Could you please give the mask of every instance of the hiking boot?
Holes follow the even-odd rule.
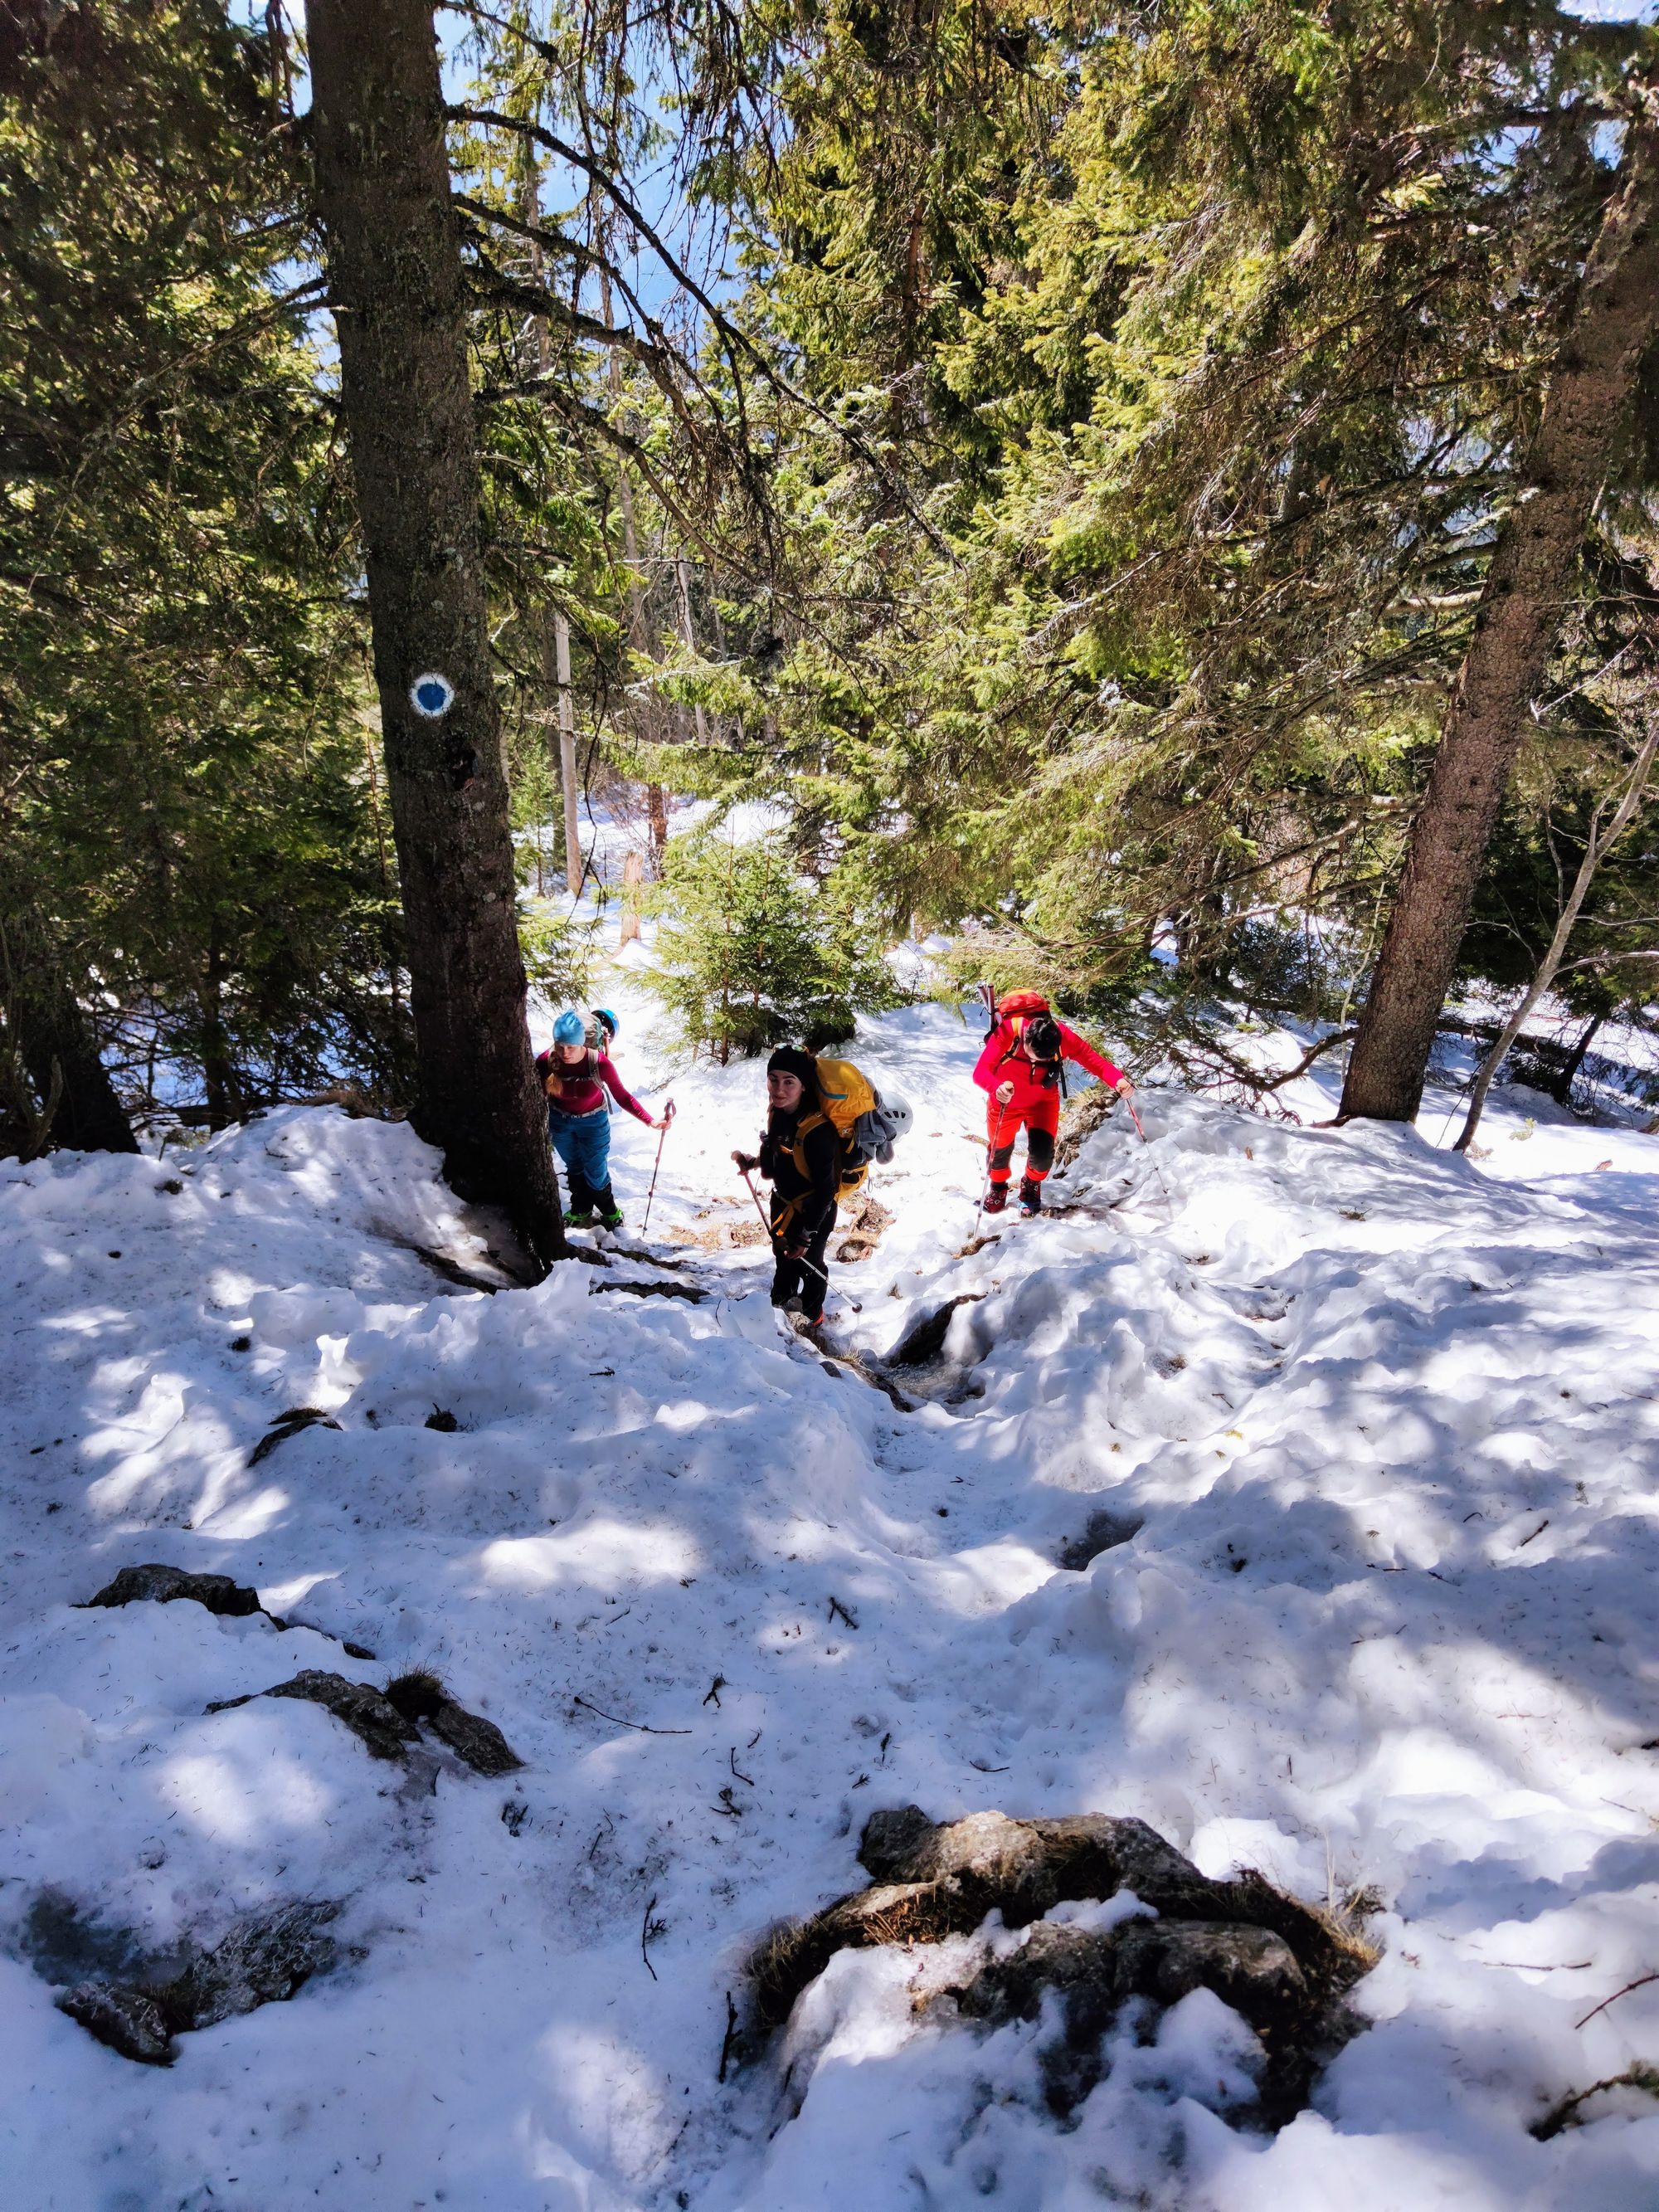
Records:
[[[988,1214],[997,1214],[1006,1209],[1008,1193],[1006,1184],[993,1184],[988,1188],[983,1201],[983,1212]]]
[[[1018,1194],[1019,1207],[1022,1217],[1028,1218],[1036,1216],[1042,1211],[1042,1185],[1028,1177],[1022,1180]]]
[[[592,1224],[592,1210],[591,1206],[579,1208],[573,1206],[566,1209],[563,1218],[567,1227],[590,1227]]]
[[[600,1226],[613,1231],[623,1225],[623,1215],[619,1207],[613,1204],[608,1207],[601,1209],[598,1217]]]

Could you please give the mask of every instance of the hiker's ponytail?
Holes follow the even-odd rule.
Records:
[[[563,1096],[567,1085],[592,1082],[597,1075],[597,1056],[591,1048],[586,1050],[580,1060],[574,1065],[562,1061],[556,1048],[548,1054],[543,1085],[546,1096],[556,1102]]]

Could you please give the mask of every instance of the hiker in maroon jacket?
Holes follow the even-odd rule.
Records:
[[[588,1225],[596,1212],[601,1224],[613,1230],[623,1223],[608,1176],[611,1109],[606,1093],[651,1129],[665,1126],[626,1091],[608,1054],[589,1048],[583,1017],[568,1009],[555,1023],[553,1046],[536,1063],[547,1097],[550,1137],[568,1178],[570,1204],[564,1218],[572,1225]]]
[[[1042,1182],[1052,1168],[1060,1105],[1060,1069],[1065,1060],[1076,1063],[1125,1097],[1133,1088],[1127,1076],[1067,1025],[1056,1018],[1040,994],[1026,990],[1008,994],[996,1005],[996,1020],[974,1072],[974,1081],[989,1093],[987,1113],[990,1177],[983,1210],[993,1214],[1006,1208],[1013,1146],[1022,1126],[1026,1130],[1027,1164],[1018,1194],[1021,1212],[1029,1218],[1041,1212]]]

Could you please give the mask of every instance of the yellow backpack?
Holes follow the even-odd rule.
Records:
[[[823,1112],[809,1115],[799,1125],[792,1151],[797,1170],[805,1178],[809,1173],[802,1141],[806,1133],[826,1118],[838,1133],[842,1147],[838,1198],[860,1188],[867,1176],[869,1163],[856,1144],[856,1126],[860,1117],[877,1107],[877,1093],[869,1080],[851,1061],[818,1056],[816,1065]]]

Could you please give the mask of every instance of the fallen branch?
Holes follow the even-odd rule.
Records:
[[[652,1915],[658,1902],[658,1897],[654,1893],[647,1902],[642,1917],[640,1942],[642,1960],[654,1982],[659,1979],[648,1955],[647,1944],[654,1936],[665,1932],[665,1923],[653,1921]]]
[[[620,1717],[611,1715],[579,1695],[573,1696],[574,1704],[614,1724],[622,1726],[633,1731],[663,1736],[690,1736],[694,1732],[688,1729],[664,1729],[628,1722]]]
[[[1575,2030],[1581,2029],[1601,2013],[1604,2011],[1620,1997],[1650,1984],[1659,1981],[1659,1970],[1655,1970],[1629,1983],[1594,2008],[1574,2024]]]

